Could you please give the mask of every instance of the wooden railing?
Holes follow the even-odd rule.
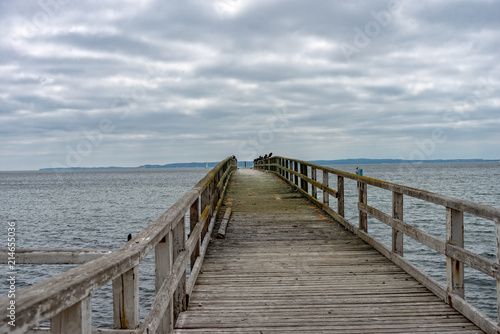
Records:
[[[275,173],[299,190],[304,195],[351,231],[356,234],[419,281],[440,298],[460,312],[485,331],[489,333],[500,333],[500,328],[497,322],[488,317],[464,299],[464,264],[496,279],[497,283],[497,304],[500,300],[500,209],[421,190],[403,186],[322,166],[299,160],[276,156],[255,162],[254,168],[267,170]],[[442,206],[446,211],[446,240],[441,240],[403,221],[403,204],[404,196],[412,197]],[[464,213],[468,213],[494,222],[496,234],[496,262],[464,249]],[[403,239],[404,234],[420,243],[446,256],[447,264],[447,285],[446,288],[403,257],[404,250]],[[344,188],[345,179],[357,182],[359,195],[357,206],[359,213],[359,223],[357,227],[346,220],[344,212],[345,203]],[[392,216],[387,214],[367,204],[367,189],[368,185],[392,192]],[[368,214],[392,228],[392,249],[387,247],[368,233]],[[329,182],[330,174],[337,176],[337,188],[333,189]],[[331,208],[329,203],[330,195],[337,199],[337,212]],[[317,181],[317,173],[322,170],[322,181]],[[318,188],[323,192],[322,200],[318,200]]]
[[[15,327],[9,325],[5,305],[10,304],[7,297],[0,298],[1,312],[0,333],[48,332],[48,330],[32,329],[50,319],[50,334],[109,333],[172,333],[175,321],[179,313],[186,309],[189,298],[200,270],[215,222],[231,173],[236,167],[235,157],[230,157],[221,162],[189,191],[162,215],[119,249],[113,252],[98,250],[17,250],[16,255],[17,263],[85,263],[79,266],[18,292],[15,300],[16,310]],[[153,249],[155,254],[156,294],[149,313],[143,321],[139,322],[139,265]],[[113,286],[113,309],[114,329],[91,329],[91,294],[111,281]],[[189,213],[190,234],[188,239],[185,234],[185,216]],[[6,263],[7,253],[4,249],[0,260]],[[189,263],[191,272],[188,280],[186,280],[186,270]]]

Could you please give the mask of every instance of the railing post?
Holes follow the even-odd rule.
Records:
[[[323,180],[322,184],[326,187],[330,186],[329,185],[329,174],[328,172],[323,170]],[[323,203],[327,206],[329,206],[329,193],[323,190]]]
[[[294,167],[294,171],[298,173],[298,162],[294,161],[293,160]],[[294,182],[297,187],[299,183],[298,182],[298,175],[295,174],[294,177]]]
[[[290,167],[289,160],[285,159],[284,162],[284,164],[285,168],[290,169]],[[287,170],[285,173],[285,175],[287,180],[290,180],[290,174]]]
[[[164,279],[172,275],[172,269],[173,261],[172,256],[173,252],[172,247],[173,246],[172,239],[172,233],[168,233],[155,247],[155,287],[157,292],[158,292]],[[157,330],[157,334],[169,334],[173,333],[173,296],[171,296],[169,304]]]
[[[135,267],[126,272],[113,280],[113,311],[114,327],[118,329],[135,329],[139,323],[139,267],[135,265]]]
[[[199,216],[203,213],[207,205],[211,204],[210,203],[209,186],[207,186],[203,191],[200,197],[200,207]],[[206,224],[204,225],[202,229],[201,234],[204,237],[208,230],[208,225]]]
[[[184,271],[181,277],[180,281],[174,294],[173,303],[174,323],[176,322],[179,314],[187,309],[186,300],[186,268],[184,268]],[[180,220],[175,226],[172,230],[173,248],[172,250],[173,254],[173,264],[179,255],[185,248],[185,217],[183,216]]]
[[[500,263],[500,221],[496,221],[495,224],[496,247],[496,255],[497,263]],[[497,280],[497,321],[500,322],[500,280]]]
[[[464,235],[463,216],[463,212],[447,207],[446,210],[446,243],[463,248],[464,246]],[[464,264],[448,256],[447,257],[447,288],[449,293],[452,293],[464,298]]]
[[[367,204],[367,184],[363,182],[358,182],[359,188],[359,202],[365,204]],[[367,232],[368,228],[367,219],[367,214],[361,211],[359,211],[359,229],[365,232]]]
[[[69,333],[76,334],[92,334],[91,307],[91,297],[90,295],[65,310],[64,310],[52,318],[50,332],[52,334],[65,334]]]
[[[200,204],[199,198],[200,197],[198,197],[191,206],[190,209],[190,233],[191,233],[198,222],[200,217],[199,202]],[[200,253],[200,241],[198,241],[191,255],[190,262],[190,268],[192,269],[196,260]],[[202,238],[199,239],[201,240]]]
[[[300,174],[304,176],[306,176],[308,175],[307,166],[302,163],[300,165]],[[308,192],[308,183],[305,179],[301,178],[301,189],[305,191],[306,192]]]
[[[403,193],[393,192],[392,207],[392,217],[399,220],[403,221]],[[392,231],[392,252],[393,252],[403,257],[403,246],[404,234],[393,226]]]
[[[344,177],[342,176],[338,176],[337,179],[337,204],[338,214],[343,217],[344,217],[345,213],[344,204]]]
[[[317,179],[317,172],[316,168],[311,167],[311,176],[312,180],[316,181]],[[312,187],[312,197],[315,199],[317,199],[317,189],[316,185],[313,184]]]
[[[292,170],[293,166],[293,164],[291,160],[287,160],[287,168],[291,170]],[[290,182],[293,182],[293,174],[289,172],[287,172],[288,178]]]

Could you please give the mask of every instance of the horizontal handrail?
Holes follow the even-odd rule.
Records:
[[[235,169],[235,157],[228,157],[220,163],[162,215],[119,249],[103,255],[58,275],[19,291],[16,295],[16,306],[15,327],[9,325],[4,320],[0,325],[0,333],[23,333],[49,319],[56,323],[63,312],[78,313],[90,327],[88,313],[91,294],[109,282],[113,281],[114,298],[123,298],[115,306],[115,327],[119,323],[122,329],[137,327],[138,323],[138,278],[136,274],[139,263],[156,247],[155,256],[161,256],[163,262],[156,263],[162,266],[156,273],[170,267],[169,272],[163,272],[165,278],[157,276],[157,286],[162,294],[156,298],[148,320],[155,319],[146,327],[154,332],[162,322],[173,320],[164,319],[165,311],[162,304],[159,313],[157,305],[167,299],[174,299],[173,287],[177,288],[181,300],[176,300],[175,310],[173,316],[185,307],[186,266],[191,255],[199,257],[200,240],[207,236],[201,234],[207,222],[214,214],[213,208],[221,200],[219,184],[226,184],[231,172]],[[191,220],[198,223],[187,240],[184,235],[184,224],[186,212],[190,212]],[[10,300],[6,297],[1,297],[0,305],[8,305]],[[3,320],[7,318],[6,308],[2,307],[0,314]],[[57,333],[64,333],[64,323],[61,328],[51,329]],[[120,286],[114,287],[117,279],[122,280]],[[167,242],[174,246],[159,247]],[[202,219],[201,212],[209,213]],[[168,257],[174,262],[169,264]],[[174,254],[168,253],[173,249]],[[161,255],[161,251],[168,252]],[[165,308],[169,307],[168,302]]]
[[[500,282],[500,266],[498,262],[500,257],[500,209],[473,202],[405,186],[347,172],[301,160],[277,156],[256,161],[254,168],[268,170],[277,174],[351,231],[359,236],[426,286],[440,298],[461,312],[482,329],[490,334],[500,332],[498,324],[464,300],[464,276],[463,263],[495,279]],[[446,226],[447,230],[447,240],[442,240],[404,222],[402,209],[404,196],[409,196],[445,207],[447,214]],[[480,255],[464,249],[463,244],[463,212],[492,221],[496,224],[497,262],[488,259]],[[447,257],[447,284],[446,288],[409,262],[403,256],[403,234],[408,236]],[[359,227],[354,225],[345,219],[343,211],[344,205],[344,178],[357,182],[359,194],[357,206],[359,213]],[[373,207],[367,205],[367,185],[390,191],[393,197],[393,215],[391,216]],[[367,214],[392,228],[392,249],[388,248],[368,233],[367,224]],[[328,174],[336,175],[338,179],[338,189],[332,189],[328,183]],[[332,209],[329,205],[328,194],[338,199],[338,212]],[[316,180],[316,171],[323,171],[323,183]],[[322,189],[324,193],[323,201],[317,200],[317,189]],[[308,186],[313,187],[310,195]]]
[[[15,264],[82,264],[91,261],[104,255],[109,254],[113,251],[109,250],[88,249],[16,249]],[[0,264],[6,264],[9,262],[8,257],[9,249],[0,249]]]

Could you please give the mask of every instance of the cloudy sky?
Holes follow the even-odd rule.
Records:
[[[302,159],[381,158],[423,159],[471,158],[500,159],[500,1],[391,1],[217,0],[124,1],[26,0],[0,2],[0,170],[36,169],[45,167],[122,166],[198,161],[216,161],[233,154],[243,161],[268,152]]]

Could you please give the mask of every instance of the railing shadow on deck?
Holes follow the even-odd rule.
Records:
[[[497,280],[497,304],[500,303],[500,209],[472,202],[404,186],[346,172],[300,160],[277,156],[256,161],[253,168],[269,171],[275,173],[352,232],[357,235],[424,285],[441,299],[461,313],[487,333],[500,333],[499,323],[487,316],[464,299],[464,264]],[[403,221],[403,204],[404,196],[408,196],[439,205],[446,209],[446,240],[441,240]],[[495,222],[497,263],[475,253],[464,249],[464,212]],[[447,257],[447,287],[442,285],[403,257],[404,246],[402,241],[405,235]],[[359,222],[357,227],[345,219],[344,186],[345,179],[357,182],[359,195],[357,205],[359,213]],[[367,189],[368,185],[392,192],[392,216],[372,207],[367,205]],[[392,248],[387,247],[368,233],[368,215],[376,219],[392,228]],[[337,190],[333,189],[329,183],[330,174],[337,176]],[[337,199],[337,212],[330,207],[330,195]],[[318,200],[318,189],[322,189],[322,200]],[[317,181],[317,174],[322,171],[322,181]]]
[[[85,250],[16,250],[16,263],[52,264],[63,263],[73,263],[81,265],[16,293],[15,308],[15,327],[8,324],[8,311],[6,306],[11,302],[6,295],[0,299],[2,321],[0,327],[0,333],[51,333],[55,334],[104,333],[172,333],[175,321],[181,311],[185,310],[201,267],[220,206],[231,174],[236,168],[236,160],[234,156],[222,161],[162,215],[117,251]],[[156,294],[149,313],[143,321],[139,323],[139,265],[153,249],[155,254]],[[113,315],[114,329],[92,329],[91,316],[91,294],[111,281],[113,288]],[[185,235],[185,216],[189,213],[190,236]],[[0,263],[7,263],[7,250],[0,250]],[[35,327],[50,319],[51,328],[39,329]],[[190,265],[190,276],[186,281],[186,269]]]

